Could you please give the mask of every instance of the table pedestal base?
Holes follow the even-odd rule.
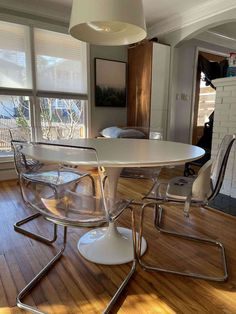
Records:
[[[130,262],[133,260],[133,251],[132,230],[125,228],[120,227],[116,228],[113,223],[109,223],[109,227],[93,229],[82,236],[78,242],[77,246],[80,253],[83,257],[92,262],[100,264],[111,265],[115,265]],[[142,237],[142,241],[141,254],[143,255],[147,248],[147,244],[146,240]],[[135,236],[138,237],[138,235]]]

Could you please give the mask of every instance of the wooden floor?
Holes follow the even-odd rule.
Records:
[[[236,219],[215,211],[193,208],[189,219],[183,218],[181,207],[168,207],[168,219],[165,215],[165,222],[168,227],[220,240],[225,244],[229,270],[229,280],[225,283],[214,283],[201,280],[195,280],[172,275],[149,272],[144,271],[139,267],[136,274],[130,282],[123,297],[119,301],[113,313],[213,313],[236,313]],[[109,299],[129,269],[129,264],[117,266],[102,266],[85,261],[78,253],[76,246],[79,237],[87,230],[69,229],[67,250],[62,258],[51,271],[47,277],[36,287],[31,295],[26,298],[27,302],[49,313],[101,313]],[[0,182],[0,314],[11,313],[23,313],[16,307],[15,299],[17,294],[47,262],[55,253],[62,240],[61,235],[55,248],[44,245],[15,232],[13,228],[13,223],[31,212],[23,206],[16,181]],[[148,251],[144,259],[148,261],[164,267],[174,267],[180,270],[195,271],[212,274],[220,274],[220,255],[216,249],[167,236],[160,235],[153,227],[153,213],[151,208],[145,218],[145,237],[148,242]],[[120,179],[119,192],[128,197],[140,198],[150,185],[147,181],[137,183],[136,180]],[[52,231],[47,222],[42,220],[30,224],[29,229],[44,232],[48,234]],[[130,217],[127,211],[118,223],[123,226],[130,226]]]

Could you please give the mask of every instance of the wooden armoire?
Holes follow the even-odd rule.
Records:
[[[166,136],[168,99],[169,76],[170,62],[170,47],[151,41],[148,41],[128,48],[128,93],[127,124],[129,126],[144,127],[153,130],[161,131],[164,139]]]

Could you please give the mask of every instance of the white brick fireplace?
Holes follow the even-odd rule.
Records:
[[[212,82],[216,87],[216,99],[215,103],[214,124],[213,129],[212,152],[212,157],[214,158],[217,152],[220,143],[225,134],[236,134],[236,77],[228,77],[230,78],[217,79]],[[223,186],[220,193],[236,198],[236,154],[235,143],[232,149],[231,154],[230,154]]]

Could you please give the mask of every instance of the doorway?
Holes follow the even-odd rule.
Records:
[[[199,65],[199,55],[210,62],[215,62],[219,63],[226,60],[226,56],[219,55],[214,53],[209,53],[204,51],[198,50],[198,63],[196,77],[195,95],[194,108],[193,122],[192,145],[198,145],[204,135],[207,127],[208,134],[209,148],[210,150],[211,145],[212,129],[213,123],[213,119],[215,104],[215,91],[214,86],[210,85],[206,85],[206,79],[205,75],[202,70],[202,69]]]

